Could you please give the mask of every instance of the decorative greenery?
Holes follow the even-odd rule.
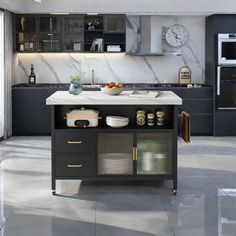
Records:
[[[76,74],[72,74],[70,77],[71,84],[72,83],[78,83],[81,79],[81,75],[74,73]]]

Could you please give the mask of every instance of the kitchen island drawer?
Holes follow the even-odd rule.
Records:
[[[93,133],[87,132],[82,131],[80,132],[76,130],[75,132],[71,131],[56,131],[55,134],[55,152],[63,153],[86,152],[90,152],[94,153],[95,151],[95,136]]]
[[[90,176],[94,176],[95,174],[95,158],[94,154],[82,153],[78,154],[73,154],[75,155],[67,154],[57,154],[55,157],[55,172],[56,176],[61,177],[69,177]]]

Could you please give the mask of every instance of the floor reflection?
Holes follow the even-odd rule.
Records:
[[[2,236],[21,236],[44,235],[48,236],[73,235],[88,236],[92,235],[111,236],[121,235],[150,236],[154,235],[169,236],[193,236],[211,236],[236,235],[236,174],[235,170],[236,162],[235,156],[236,150],[235,144],[236,138],[222,137],[218,138],[212,137],[193,137],[191,145],[184,145],[180,139],[179,144],[179,183],[177,196],[171,195],[171,182],[115,182],[57,181],[58,196],[52,196],[50,188],[50,139],[46,137],[16,137],[0,143],[0,227]],[[221,150],[220,153],[213,150],[219,146]]]

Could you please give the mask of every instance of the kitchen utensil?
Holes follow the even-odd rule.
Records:
[[[117,116],[107,116],[106,119],[106,123],[107,125],[112,127],[115,128],[120,128],[128,125],[129,123],[129,118],[125,117]]]
[[[155,117],[154,113],[148,113],[147,116],[147,122],[148,126],[154,126],[154,123]]]
[[[145,119],[146,121],[145,115],[146,117],[145,112],[144,110],[138,110],[136,113],[136,121],[137,125],[142,126],[146,125],[145,124]]]
[[[111,88],[101,87],[102,94],[103,93],[109,95],[117,95],[121,93],[124,89],[125,88]]]
[[[142,152],[141,157],[141,167],[143,168],[140,168],[144,171],[152,171],[154,168],[154,153],[152,152]]]
[[[131,154],[127,153],[104,153],[99,155],[99,173],[102,174],[132,174],[132,159]]]
[[[155,168],[157,173],[160,174],[167,174],[168,172],[167,154],[165,153],[155,153],[154,156]]]
[[[71,111],[66,114],[67,124],[68,127],[96,127],[98,126],[99,112],[92,109],[88,109],[82,108],[79,110],[80,109],[75,109]]]
[[[158,111],[156,112],[157,120],[157,126],[163,126],[164,125],[164,121],[165,113],[164,111]]]

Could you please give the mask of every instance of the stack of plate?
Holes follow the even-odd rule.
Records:
[[[107,154],[103,154],[99,155],[100,165],[100,174],[131,174],[132,172],[132,159],[130,154],[126,153],[105,153]]]
[[[106,123],[107,125],[112,127],[115,128],[120,128],[128,125],[129,123],[129,118],[120,116],[107,116],[106,119]]]

